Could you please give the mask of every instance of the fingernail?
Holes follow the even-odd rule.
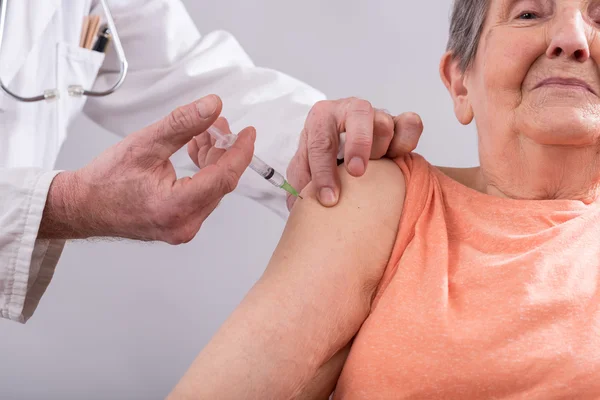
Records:
[[[364,161],[360,158],[359,157],[356,157],[352,158],[348,165],[349,172],[353,175],[356,176],[361,176],[365,171],[365,165]]]
[[[334,191],[330,188],[322,188],[319,193],[319,197],[322,204],[326,206],[331,206],[335,205],[336,199]]]
[[[202,118],[206,119],[213,115],[216,110],[218,103],[216,98],[212,94],[200,100],[196,105],[199,113]]]

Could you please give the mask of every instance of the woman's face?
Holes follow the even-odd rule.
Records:
[[[600,24],[600,0],[491,0],[486,22],[483,29],[476,57],[471,67],[462,75],[454,68],[454,77],[461,81],[451,83],[457,117],[466,123],[475,117],[480,137],[480,145],[487,147],[507,144],[498,141],[515,139],[530,140],[540,145],[587,146],[600,143],[600,41],[596,40]]]

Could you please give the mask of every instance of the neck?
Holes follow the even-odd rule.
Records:
[[[600,150],[597,146],[575,147],[540,145],[526,138],[518,138],[513,143],[504,147],[502,151],[488,151],[480,145],[481,166],[476,185],[478,190],[491,195],[517,199],[552,200],[578,200],[588,204],[600,199]]]

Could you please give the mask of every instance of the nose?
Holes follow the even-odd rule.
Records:
[[[550,29],[550,43],[546,53],[549,58],[566,57],[580,62],[584,62],[590,58],[590,52],[588,40],[586,33],[585,23],[579,10],[569,13],[565,12],[561,17],[559,17]]]

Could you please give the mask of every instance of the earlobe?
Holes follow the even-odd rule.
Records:
[[[439,71],[441,79],[451,96],[454,104],[455,115],[461,124],[467,125],[473,121],[473,113],[468,94],[468,90],[465,84],[465,76],[460,67],[460,61],[454,58],[451,52],[446,52],[441,59]]]

